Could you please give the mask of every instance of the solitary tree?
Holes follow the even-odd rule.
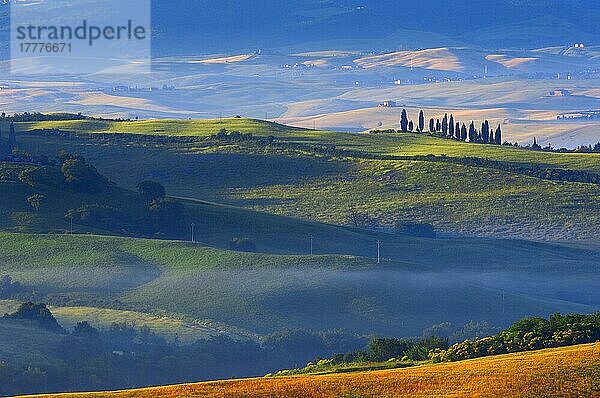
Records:
[[[29,204],[33,208],[38,212],[40,208],[45,200],[45,196],[40,194],[35,194],[27,199]]]
[[[400,123],[401,131],[403,132],[407,132],[408,130],[408,120],[407,113],[405,109],[403,109],[401,113],[401,119]]]
[[[418,127],[419,132],[423,132],[424,131],[425,123],[424,113],[422,109],[419,114],[419,118]]]

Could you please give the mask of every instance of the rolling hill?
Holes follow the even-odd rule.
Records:
[[[28,185],[18,176],[30,164],[0,163],[0,193],[9,200],[1,201],[0,275],[9,275],[26,289],[23,298],[48,303],[59,321],[69,328],[83,320],[103,329],[116,322],[136,322],[170,341],[192,342],[220,335],[253,341],[291,329],[321,332],[342,329],[353,335],[417,336],[426,328],[446,322],[459,327],[471,321],[501,327],[525,316],[597,311],[600,304],[596,296],[600,247],[593,239],[596,233],[597,183],[550,178],[534,170],[561,170],[578,178],[594,177],[600,169],[598,154],[540,152],[504,146],[470,144],[418,134],[352,134],[294,128],[259,120],[236,118],[217,120],[153,120],[131,121],[89,120],[19,123],[18,146],[35,154],[51,156],[65,149],[82,155],[117,185],[108,184],[101,193],[81,193],[62,185]],[[119,207],[124,215],[145,211],[134,185],[147,178],[164,182],[171,198],[185,208],[179,228],[152,236],[133,229],[75,223],[73,236],[65,213],[69,208],[94,204]],[[11,363],[20,364],[32,358],[49,365],[57,361],[50,347],[57,344],[56,337],[36,331],[33,335],[48,343],[25,352],[0,350]],[[404,235],[393,230],[395,221],[431,223],[440,234],[437,239]],[[366,212],[379,220],[376,228],[347,225],[351,211]],[[258,253],[228,251],[233,238],[249,238]],[[213,136],[222,128],[254,134],[238,141],[231,135]],[[40,210],[30,207],[27,198],[36,193],[46,195]],[[6,336],[25,333],[19,324],[4,328]],[[0,307],[15,310],[15,299],[1,302]],[[195,224],[195,243],[188,243],[191,223]],[[506,236],[523,236],[529,240],[510,240]],[[376,261],[378,240],[382,261]],[[248,370],[236,375],[256,375]]]
[[[539,152],[503,146],[477,145],[414,134],[353,134],[299,129],[249,119],[179,121],[175,120],[121,122],[93,121],[42,122],[21,125],[20,145],[31,152],[58,153],[62,148],[83,155],[120,186],[133,189],[138,182],[149,178],[163,182],[172,195],[216,202],[289,216],[336,224],[345,224],[350,211],[367,212],[380,219],[381,226],[390,229],[397,220],[411,220],[433,224],[439,232],[453,236],[478,235],[551,240],[594,239],[599,223],[595,221],[597,203],[596,184],[547,180],[484,165],[464,165],[464,159],[470,157],[496,162],[507,167],[517,166],[532,169],[556,168],[597,174],[600,169],[600,159],[597,154]],[[258,137],[274,136],[276,145],[267,146],[233,143],[217,144],[208,138],[222,128],[254,134]],[[347,150],[343,153],[325,154],[322,148]],[[39,130],[58,129],[59,133]]]
[[[213,382],[127,391],[50,395],[44,397],[68,398],[91,397],[153,397],[158,395],[173,397],[247,397],[250,391],[253,397],[410,397],[451,396],[546,396],[550,397],[579,396],[595,396],[600,394],[600,388],[598,384],[600,359],[600,345],[594,344],[491,357],[448,364],[430,365],[398,370],[389,370],[315,376],[306,376],[282,378],[267,378]]]
[[[67,236],[2,234],[1,274],[10,276],[36,292],[37,299],[57,306],[72,307],[86,306],[139,312],[183,319],[188,322],[208,320],[253,334],[264,334],[287,328],[326,330],[341,328],[355,332],[400,335],[413,335],[432,325],[444,322],[463,324],[473,320],[505,324],[515,319],[533,315],[547,315],[554,312],[591,312],[599,307],[593,296],[597,250],[589,247],[583,252],[575,247],[508,242],[488,246],[485,241],[433,241],[406,239],[386,242],[386,259],[381,265],[368,258],[343,255],[323,255],[315,256],[248,254],[224,251],[190,243],[90,236]],[[560,292],[572,290],[573,286],[578,286],[579,295],[567,296]],[[360,246],[360,241],[349,240],[344,244]],[[94,319],[92,310],[84,319]],[[544,280],[544,289],[539,288],[540,280]],[[196,301],[200,289],[202,299]],[[120,315],[127,320],[128,312]],[[319,250],[330,250],[319,245]]]

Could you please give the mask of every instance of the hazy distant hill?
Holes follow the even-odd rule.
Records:
[[[516,48],[529,48],[580,41],[597,42],[600,38],[596,24],[600,17],[600,3],[594,0],[502,0],[493,2],[478,0],[424,0],[420,2],[359,0],[300,0],[224,1],[210,0],[199,2],[191,0],[174,0],[167,2],[156,2],[153,14],[156,33],[155,48],[158,54],[186,53],[284,47],[311,49],[321,48],[324,41],[337,43],[337,48],[388,49],[427,47],[460,43],[468,45]],[[421,35],[407,34],[411,31],[420,31]]]
[[[256,1],[244,0],[177,0],[165,1],[153,0],[154,49],[157,56],[281,48],[309,50],[328,48],[345,49],[391,50],[460,45],[511,48],[528,48],[570,44],[581,41],[592,44],[600,41],[597,22],[600,18],[600,3],[595,0],[501,0],[493,2],[478,0],[423,0],[418,2],[382,0],[260,0]],[[66,6],[49,12],[65,12]],[[17,4],[26,4],[30,0],[23,0]],[[6,5],[0,2],[0,8],[7,9]],[[45,15],[50,21],[53,15]],[[0,34],[5,30],[0,25]]]

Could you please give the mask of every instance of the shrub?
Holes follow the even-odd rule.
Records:
[[[84,205],[76,209],[72,209],[67,212],[64,219],[71,220],[76,223],[111,230],[123,228],[126,226],[123,215],[115,208],[98,204]]]
[[[34,167],[25,169],[19,173],[19,180],[23,183],[33,187],[44,185],[54,187],[60,187],[64,185],[64,177],[54,168],[46,166]]]
[[[233,238],[229,243],[229,249],[231,250],[245,252],[256,252],[257,249],[255,243],[250,240],[246,238]]]
[[[160,199],[152,202],[149,208],[149,219],[155,231],[170,232],[174,232],[181,228],[181,226],[185,217],[185,207],[179,202],[166,199]]]
[[[71,158],[62,163],[61,171],[68,186],[77,192],[88,193],[97,193],[102,191],[108,183],[105,177],[99,174],[95,167],[88,164],[82,158]]]
[[[164,187],[160,183],[153,181],[148,180],[146,181],[140,182],[137,186],[138,191],[143,198],[145,202],[149,204],[156,200],[164,199],[166,195],[166,191]]]
[[[432,224],[416,223],[406,223],[401,221],[397,221],[395,225],[395,231],[397,234],[404,235],[419,237],[430,238],[436,238],[436,233]]]
[[[63,334],[67,332],[61,327],[45,304],[35,304],[31,302],[23,303],[16,312],[11,314],[7,314],[3,317],[6,319],[27,320],[35,323],[39,326],[53,332]]]

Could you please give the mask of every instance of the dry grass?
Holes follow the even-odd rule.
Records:
[[[448,48],[436,48],[417,51],[404,51],[366,57],[355,60],[354,62],[363,68],[388,67],[398,66],[430,69],[437,70],[453,71],[457,72],[466,69],[457,56]]]
[[[367,397],[469,397],[509,396],[516,397],[600,397],[600,343],[587,345],[546,350],[536,352],[506,355],[447,364],[431,365],[407,369],[315,376],[304,376],[284,378],[265,378],[214,382],[109,393],[58,395],[53,397],[109,397],[113,398],[136,397],[255,397],[284,398]]]

